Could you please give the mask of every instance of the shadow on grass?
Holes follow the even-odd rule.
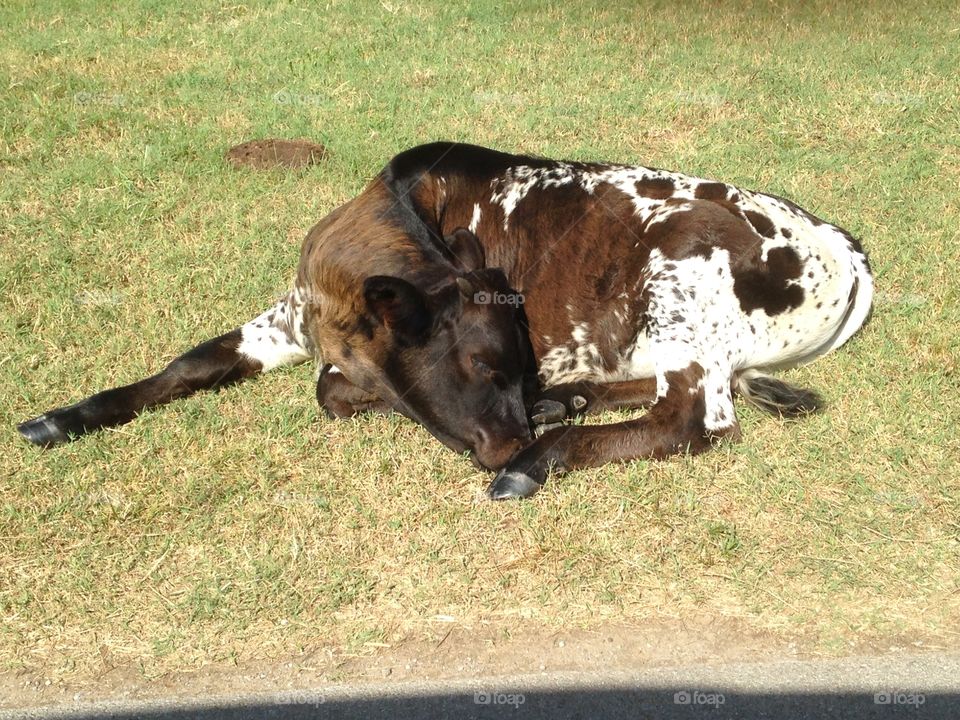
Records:
[[[247,703],[191,706],[155,705],[126,710],[107,706],[58,716],[79,719],[148,720],[166,718],[177,720],[295,720],[313,718],[372,720],[441,719],[536,718],[687,719],[752,718],[788,719],[817,718],[892,718],[955,719],[960,717],[960,693],[821,693],[763,693],[680,691],[661,689],[585,689],[541,690],[517,693],[476,692],[472,695],[460,693],[329,699],[309,691],[297,691]],[[27,717],[44,717],[41,713]]]

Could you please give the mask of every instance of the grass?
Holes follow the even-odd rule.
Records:
[[[742,617],[759,629],[805,634],[823,652],[896,637],[955,645],[960,609],[960,397],[958,375],[960,176],[960,13],[953,3],[916,2],[907,13],[888,4],[666,3],[486,3],[382,2],[200,4],[189,10],[154,3],[6,3],[0,11],[0,166],[0,395],[0,656],[3,668],[83,679],[118,664],[137,664],[147,675],[327,647],[354,654],[429,632],[439,613],[467,627],[480,622],[551,627],[706,613]],[[407,421],[387,417],[335,423],[317,416],[310,366],[276,372],[250,384],[189,399],[59,450],[42,452],[19,440],[16,421],[153,372],[191,345],[253,317],[288,285],[306,228],[359,189],[395,151],[441,137],[575,159],[631,161],[713,177],[788,196],[863,237],[876,271],[879,292],[873,321],[846,349],[788,376],[824,391],[828,412],[790,425],[741,408],[744,441],[704,456],[581,471],[552,484],[531,503],[497,505],[476,501],[488,478]],[[260,136],[310,137],[330,147],[329,161],[304,173],[244,173],[228,167],[221,156],[233,144]]]

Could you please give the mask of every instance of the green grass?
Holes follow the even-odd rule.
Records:
[[[958,391],[960,224],[960,13],[953,3],[874,4],[676,3],[587,5],[484,2],[465,7],[385,1],[214,5],[175,10],[156,3],[6,3],[0,11],[0,289],[0,655],[4,667],[89,679],[110,663],[136,663],[148,674],[328,646],[354,653],[425,633],[437,613],[463,624],[570,626],[707,612],[744,618],[759,629],[805,634],[822,650],[904,636],[955,645],[960,609],[960,395]],[[866,330],[841,351],[789,376],[824,391],[828,412],[790,425],[742,408],[743,442],[704,456],[581,471],[552,484],[531,503],[497,505],[476,501],[488,478],[404,419],[376,418],[336,423],[317,417],[310,366],[280,371],[244,386],[189,399],[61,449],[44,452],[22,443],[13,426],[36,413],[157,371],[178,352],[254,316],[289,284],[306,228],[352,194],[396,151],[432,139],[455,139],[560,157],[628,161],[675,169],[783,194],[856,233],[869,249],[879,285],[875,314]],[[229,168],[221,156],[233,144],[263,136],[313,138],[329,146],[329,161],[302,173],[245,173]]]

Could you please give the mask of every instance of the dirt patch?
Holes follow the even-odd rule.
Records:
[[[747,660],[788,656],[795,657],[799,651],[795,642],[751,631],[734,621],[702,618],[690,621],[665,621],[636,626],[612,624],[589,630],[568,630],[545,633],[526,631],[506,636],[493,625],[474,629],[451,627],[440,633],[437,640],[406,643],[378,656],[353,659],[343,664],[341,671],[352,678],[447,679],[547,672],[609,670]]]
[[[69,683],[52,682],[30,672],[0,674],[0,707],[52,706],[101,700],[151,700],[302,689],[330,683],[367,681],[390,682],[496,677],[508,675],[581,671],[639,670],[647,668],[800,659],[816,656],[815,643],[808,638],[760,632],[739,620],[706,616],[687,620],[660,620],[632,626],[612,624],[592,629],[545,632],[541,627],[508,634],[492,622],[468,628],[438,618],[434,630],[422,638],[351,654],[331,648],[322,648],[296,656],[235,665],[210,665],[195,671],[148,678],[135,666],[111,668],[99,676]],[[870,646],[871,653],[905,649],[895,643],[886,647]],[[924,650],[923,642],[910,643],[910,651]]]
[[[625,669],[718,661],[797,656],[796,644],[747,631],[734,621],[659,622],[641,627],[610,625],[595,629],[547,632],[535,628],[507,635],[494,623],[468,628],[439,619],[426,637],[354,655],[325,648],[292,658],[233,666],[208,666],[193,672],[171,674],[149,680],[135,667],[114,668],[87,682],[69,684],[49,683],[46,679],[28,673],[0,675],[0,694],[11,706],[115,699],[140,700],[162,697],[222,694],[234,691],[255,692],[302,688],[321,683],[370,680],[385,681],[434,680],[576,670]]]
[[[324,146],[305,139],[288,140],[282,139],[261,139],[247,142],[230,148],[225,155],[225,159],[235,167],[261,170],[275,168],[300,168],[319,163],[328,153]]]

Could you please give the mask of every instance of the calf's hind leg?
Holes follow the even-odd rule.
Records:
[[[140,412],[190,395],[198,391],[226,386],[280,366],[301,363],[312,356],[297,328],[302,326],[301,316],[302,305],[295,301],[293,293],[272,308],[239,328],[204,342],[175,359],[160,373],[134,383],[100,392],[70,406],[58,408],[20,424],[18,429],[23,437],[32,443],[44,447],[56,446],[98,429],[121,425],[134,419]]]
[[[643,379],[603,384],[588,382],[565,383],[545,388],[540,393],[530,412],[535,434],[539,435],[561,424],[565,420],[576,416],[608,410],[646,408],[652,405],[656,399],[657,382],[654,378]]]
[[[683,452],[698,453],[710,448],[713,440],[722,437],[739,437],[739,431],[733,409],[729,377],[708,377],[700,363],[693,362],[686,369],[661,373],[661,393],[646,415],[637,419],[609,425],[591,426],[566,426],[549,430],[520,452],[494,479],[487,491],[492,500],[532,496],[543,486],[550,471],[561,472],[639,458],[662,458]]]

